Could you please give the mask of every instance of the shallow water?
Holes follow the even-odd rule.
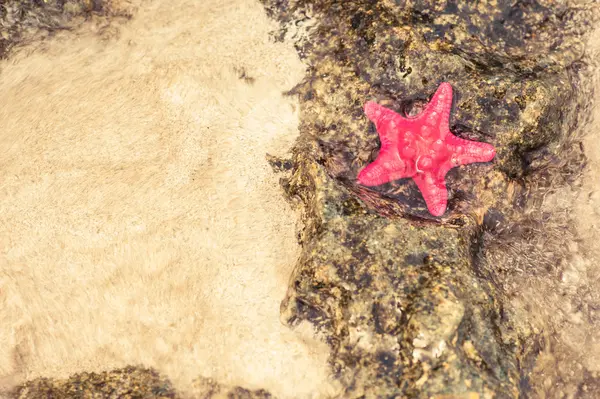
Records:
[[[508,306],[513,313],[515,323],[520,329],[538,337],[536,341],[527,343],[521,357],[522,393],[524,397],[539,398],[600,398],[600,239],[600,143],[600,41],[600,28],[589,37],[585,59],[586,67],[581,72],[581,88],[579,93],[584,99],[579,115],[579,126],[563,143],[562,163],[551,176],[557,177],[547,187],[534,193],[531,202],[535,204],[524,211],[523,219],[529,230],[525,236],[507,234],[505,238],[490,238],[486,254],[489,264],[496,264],[496,277],[506,296]],[[583,150],[586,159],[579,159],[571,153]],[[582,172],[572,173],[568,170],[579,170],[583,165]],[[558,177],[562,173],[567,177],[565,181]]]
[[[546,297],[551,305],[547,310],[549,324],[556,329],[556,335],[551,338],[550,348],[546,353],[547,357],[539,365],[539,371],[556,385],[565,385],[565,397],[600,397],[600,191],[600,27],[590,37],[587,47],[586,61],[590,67],[583,76],[584,90],[591,94],[590,101],[581,114],[582,123],[580,129],[574,133],[574,140],[581,140],[586,158],[586,166],[582,175],[570,189],[560,190],[546,199],[548,206],[556,213],[564,212],[566,217],[574,222],[573,237],[568,237],[562,245],[570,252],[566,262],[561,267],[560,280],[553,292],[544,292],[539,296]],[[549,381],[545,380],[543,384],[546,393],[554,392]]]
[[[266,154],[284,155],[297,137],[298,114],[295,100],[281,95],[301,79],[305,69],[291,44],[270,41],[269,32],[274,26],[259,3],[251,0],[180,1],[143,1],[129,23],[102,31],[93,23],[21,51],[0,65],[0,239],[0,378],[4,389],[36,377],[62,378],[81,371],[96,371],[138,364],[154,368],[169,378],[179,392],[193,392],[195,377],[211,377],[221,383],[268,390],[279,397],[309,397],[328,390],[327,346],[315,339],[307,325],[293,331],[279,321],[279,308],[300,249],[297,241],[298,217],[283,198],[278,179],[266,161]]]

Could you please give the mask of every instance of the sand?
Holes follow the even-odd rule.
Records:
[[[291,44],[271,41],[268,33],[275,27],[256,0],[155,0],[143,2],[130,22],[102,32],[91,22],[74,32],[63,33],[31,52],[27,47],[0,65],[0,343],[0,379],[3,389],[39,376],[61,378],[80,371],[97,371],[137,364],[153,367],[171,379],[178,390],[193,393],[193,380],[199,376],[212,377],[222,383],[265,389],[280,397],[322,397],[330,389],[327,363],[328,349],[306,325],[293,332],[279,321],[279,308],[300,249],[297,242],[298,216],[283,199],[277,176],[266,162],[265,154],[284,155],[297,137],[298,113],[296,101],[281,94],[302,79],[305,69]]]

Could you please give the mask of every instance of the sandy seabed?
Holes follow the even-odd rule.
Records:
[[[35,51],[24,49],[0,65],[0,318],[0,382],[5,389],[38,376],[61,378],[80,371],[97,371],[137,364],[155,368],[173,381],[178,391],[193,392],[193,380],[199,376],[212,377],[222,383],[265,389],[279,397],[320,397],[331,390],[327,365],[328,349],[306,325],[293,332],[279,321],[279,306],[300,251],[296,239],[298,217],[283,198],[277,179],[265,159],[266,153],[281,155],[288,151],[297,135],[298,114],[295,100],[281,95],[302,79],[305,69],[291,44],[273,42],[268,35],[275,26],[255,0],[144,1],[131,20],[108,37],[97,34],[90,24],[73,33],[62,34]]]

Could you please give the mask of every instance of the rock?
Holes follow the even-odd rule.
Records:
[[[270,399],[274,397],[268,392],[262,389],[256,390],[250,390],[240,387],[234,387],[222,385],[209,378],[198,378],[195,382],[196,389],[193,396],[202,399]]]
[[[299,54],[309,66],[306,79],[291,92],[301,100],[301,137],[295,149],[292,174],[285,186],[289,196],[304,205],[303,253],[282,306],[283,319],[292,325],[307,319],[326,336],[332,350],[331,361],[336,376],[345,386],[343,397],[451,397],[514,398],[526,393],[528,377],[523,355],[534,361],[539,349],[536,333],[508,310],[503,267],[516,260],[507,245],[495,253],[502,262],[494,265],[485,260],[487,244],[503,233],[507,237],[519,230],[535,233],[531,210],[541,198],[541,187],[548,187],[559,169],[570,171],[560,175],[565,180],[582,170],[581,152],[566,150],[582,99],[578,90],[584,33],[594,19],[585,7],[568,8],[558,1],[515,2],[503,1],[354,1],[262,0],[270,15],[281,22],[280,38],[294,30]],[[356,184],[357,172],[376,157],[379,146],[377,134],[363,113],[363,104],[370,99],[407,115],[416,114],[442,81],[450,82],[455,89],[455,104],[450,123],[452,132],[467,139],[492,143],[499,150],[495,162],[454,169],[448,174],[449,210],[442,218],[431,218],[417,189],[411,181],[399,181],[371,189]],[[306,27],[299,36],[294,24],[301,19]]]
[[[76,374],[64,380],[43,378],[32,380],[15,389],[9,396],[15,399],[32,399],[44,397],[61,398],[69,398],[76,397],[80,398],[149,399],[177,399],[185,396],[178,394],[168,379],[160,375],[155,370],[129,366],[125,368],[97,373],[82,373]],[[250,390],[236,386],[226,386],[208,378],[198,378],[194,383],[195,390],[192,397],[203,399],[269,399],[273,396],[265,390]]]
[[[121,369],[99,373],[82,373],[76,374],[65,380],[56,380],[41,378],[30,381],[16,389],[11,396],[16,399],[29,399],[45,397],[60,398],[76,397],[89,398],[93,397],[130,399],[137,398],[175,399],[179,397],[169,381],[153,370],[134,367],[129,367]]]

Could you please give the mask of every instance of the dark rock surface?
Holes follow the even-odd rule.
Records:
[[[572,182],[585,163],[581,148],[570,136],[584,99],[579,72],[583,67],[583,35],[597,16],[587,7],[559,1],[409,1],[262,0],[271,16],[282,23],[275,39],[294,38],[299,54],[310,67],[306,80],[291,92],[301,99],[301,137],[296,146],[291,177],[283,183],[291,200],[304,209],[303,253],[281,311],[290,325],[308,319],[328,337],[333,370],[345,387],[344,397],[425,397],[514,398],[531,393],[531,375],[540,347],[538,334],[508,306],[509,282],[516,280],[520,255],[544,252],[534,245],[544,215],[536,205],[547,190]],[[452,170],[448,175],[449,209],[441,218],[431,218],[413,181],[404,180],[369,189],[356,184],[357,172],[376,157],[379,145],[377,134],[363,113],[363,104],[371,99],[405,114],[417,114],[442,80],[452,83],[455,91],[451,130],[460,137],[495,144],[498,154],[492,163],[470,165]],[[525,242],[517,252],[508,244],[512,239]]]

